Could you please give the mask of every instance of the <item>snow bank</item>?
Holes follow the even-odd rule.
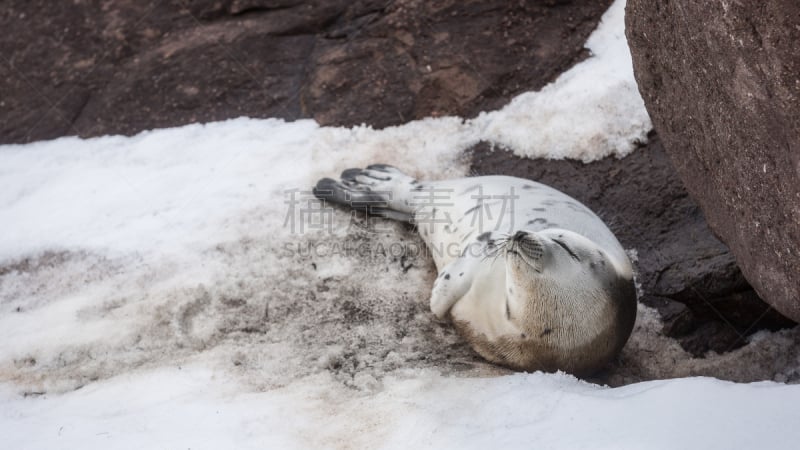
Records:
[[[0,393],[5,408],[0,413],[0,431],[8,448],[283,448],[418,448],[679,449],[794,448],[800,437],[800,430],[795,426],[800,390],[794,387],[769,383],[741,385],[705,378],[647,382],[611,390],[583,382],[566,375],[519,374],[495,378],[444,378],[430,371],[401,371],[385,380],[382,391],[368,396],[343,389],[321,374],[264,393],[250,393],[240,385],[201,367],[183,367],[125,375],[60,396],[19,399],[8,393]]]
[[[474,121],[481,128],[482,138],[512,149],[516,155],[557,159],[568,158],[589,162],[611,155],[623,157],[636,148],[636,144],[645,143],[652,126],[634,77],[632,63],[624,32],[624,14],[625,2],[617,0],[605,13],[598,27],[589,38],[585,46],[591,51],[591,57],[576,65],[540,91],[521,94],[500,110],[483,114]]]

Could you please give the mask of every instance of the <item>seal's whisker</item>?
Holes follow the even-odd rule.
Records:
[[[500,253],[500,249],[499,245],[494,247],[489,249],[488,248],[483,258],[481,259],[484,261],[489,258],[491,257],[495,257]]]

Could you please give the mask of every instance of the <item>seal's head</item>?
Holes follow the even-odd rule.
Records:
[[[512,285],[518,285],[524,289],[540,291],[557,284],[560,296],[567,297],[571,296],[594,297],[612,294],[609,290],[613,288],[615,279],[621,276],[630,279],[630,272],[621,269],[597,244],[583,236],[571,231],[559,229],[548,229],[539,232],[519,231],[509,238],[505,246],[506,260],[509,270],[507,280]]]
[[[632,330],[636,309],[635,291],[629,262],[615,260],[594,242],[578,233],[561,229],[548,229],[540,231],[519,231],[509,238],[505,246],[507,318],[521,331],[521,337],[554,350],[553,354],[570,359],[574,354],[575,360],[552,361],[553,367],[570,368],[572,372],[582,372],[582,368],[596,367],[605,363],[622,348]],[[551,365],[538,360],[539,367]]]

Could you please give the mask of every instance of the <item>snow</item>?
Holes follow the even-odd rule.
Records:
[[[202,367],[183,367],[125,375],[60,396],[21,399],[5,394],[0,426],[6,448],[274,448],[513,448],[670,449],[794,448],[800,434],[795,424],[800,391],[794,387],[772,383],[736,384],[705,378],[646,382],[615,389],[589,384],[563,374],[519,374],[490,379],[442,377],[435,373],[406,371],[387,378],[381,391],[371,395],[355,394],[337,387],[322,375],[301,380],[283,388],[256,394]]]
[[[385,223],[386,233],[369,233],[352,226],[347,213],[333,210],[331,227],[300,232],[283,225],[298,218],[286,203],[288,190],[308,191],[316,179],[351,167],[380,162],[396,165],[423,179],[467,175],[462,150],[481,140],[494,141],[521,155],[592,160],[611,155],[622,157],[644,140],[650,124],[635,87],[622,31],[624,2],[616,1],[587,44],[594,54],[538,93],[523,94],[505,108],[466,121],[456,117],[427,119],[381,130],[320,127],[314,122],[240,119],[139,133],[132,137],[72,138],[0,147],[0,434],[6,448],[215,448],[402,447],[469,448],[505,445],[515,448],[712,448],[789,447],[799,439],[793,407],[800,395],[798,387],[774,383],[734,384],[706,377],[640,383],[614,389],[583,382],[563,374],[515,374],[478,360],[448,324],[437,322],[424,305],[435,274],[426,254],[391,255],[376,250],[401,242],[406,248],[422,245],[417,235],[400,224]],[[367,245],[371,258],[337,252],[302,251],[351,243]],[[792,346],[793,338],[784,332],[781,345]]]
[[[634,78],[632,63],[624,32],[624,14],[625,2],[617,0],[605,13],[598,27],[585,44],[592,56],[561,75],[558,79],[538,92],[531,92],[520,95],[499,111],[482,114],[477,120],[483,128],[483,138],[513,149],[517,155],[531,157],[545,157],[554,159],[569,158],[589,162],[608,156],[624,157],[635,148],[635,143],[645,143],[652,126]]]

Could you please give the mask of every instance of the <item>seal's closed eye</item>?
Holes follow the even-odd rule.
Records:
[[[578,261],[581,261],[577,254],[574,253],[562,240],[553,238],[551,240],[562,248],[574,259]]]

